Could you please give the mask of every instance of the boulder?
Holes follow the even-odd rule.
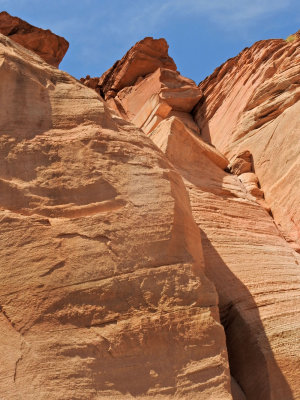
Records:
[[[118,61],[107,71],[99,78],[99,84],[100,90],[106,100],[115,96],[119,91],[125,87],[134,85],[138,78],[144,77],[149,74],[154,72],[158,68],[165,68],[176,71],[177,69],[176,65],[173,60],[168,54],[168,45],[165,39],[154,39],[151,37],[147,37],[134,45],[125,55],[122,59]]]
[[[64,38],[54,34],[49,30],[44,30],[31,25],[19,18],[11,16],[11,15],[4,11],[0,13],[0,33],[7,36],[14,41],[39,55],[44,61],[53,66],[58,67],[69,47],[69,43]]]

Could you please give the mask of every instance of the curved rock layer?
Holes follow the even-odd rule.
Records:
[[[158,398],[231,400],[230,383],[224,332],[220,324],[215,287],[205,276],[200,234],[192,216],[188,197],[181,178],[157,147],[137,128],[116,116],[112,116],[99,96],[65,73],[42,63],[39,57],[15,44],[7,37],[0,35],[0,117],[1,125],[0,148],[0,256],[1,262],[0,311],[0,398],[7,400],[57,399],[62,400],[115,398],[126,399]]]
[[[287,41],[281,39],[261,41],[254,44],[251,48],[247,48],[236,57],[227,61],[198,86],[204,93],[204,97],[196,108],[194,115],[203,139],[213,144],[230,159],[242,151],[249,150],[253,158],[253,167],[265,195],[265,199],[272,211],[275,221],[287,240],[296,250],[300,251],[300,205],[299,198],[300,176],[300,124],[299,120],[300,110],[300,88],[299,84],[300,68],[299,35],[295,34],[293,40]]]
[[[33,26],[19,18],[11,16],[6,12],[4,11],[0,13],[0,33],[7,36],[14,41],[37,54],[46,62],[53,66],[58,67],[69,47],[69,43],[64,38],[54,34],[49,30],[44,30]]]

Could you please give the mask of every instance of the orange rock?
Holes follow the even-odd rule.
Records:
[[[168,54],[168,43],[163,39],[154,39],[151,37],[146,37],[131,48],[122,59],[118,61],[107,71],[99,78],[99,85],[101,92],[106,99],[113,97],[123,88],[134,84],[138,78],[143,77],[153,72],[158,68],[165,68],[176,71],[177,68],[172,58]]]
[[[51,65],[58,67],[69,47],[69,43],[62,37],[55,35],[49,30],[44,30],[33,26],[19,18],[11,16],[6,12],[4,11],[0,13],[0,33],[7,36],[11,39],[37,54],[45,61]]]
[[[39,57],[0,34],[0,153],[0,281],[0,352],[1,398],[8,400],[59,399],[121,399],[168,398],[230,400],[230,380],[224,332],[219,320],[216,291],[212,283],[205,277],[200,233],[192,217],[188,196],[181,178],[163,154],[140,130],[109,111],[108,107],[96,93],[65,73],[42,62]]]
[[[266,201],[271,209],[276,223],[286,238],[294,247],[300,251],[300,204],[299,200],[300,162],[300,129],[299,125],[300,103],[300,89],[299,85],[300,63],[300,56],[299,35],[294,35],[295,40],[289,42],[281,39],[261,41],[246,49],[233,59],[230,59],[199,85],[204,94],[204,99],[196,108],[195,117],[204,139],[213,144],[230,159],[242,151],[249,150],[253,157],[253,169],[257,176],[264,192]]]

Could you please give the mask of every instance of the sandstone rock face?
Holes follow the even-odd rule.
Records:
[[[291,400],[300,398],[300,322],[298,317],[300,310],[300,257],[281,236],[270,215],[256,202],[252,192],[240,181],[249,182],[256,181],[252,173],[245,173],[238,177],[224,172],[220,167],[219,158],[215,158],[216,150],[209,146],[203,152],[203,143],[179,123],[170,118],[160,123],[150,136],[154,142],[162,149],[181,175],[189,192],[193,215],[201,232],[204,252],[206,273],[216,285],[219,296],[221,319],[226,331],[227,343],[231,373],[234,377],[232,384],[232,393],[235,400],[243,399],[254,400]],[[248,180],[240,178],[249,174]]]
[[[9,37],[14,41],[20,44],[26,48],[38,54],[46,62],[53,66],[58,67],[69,47],[69,43],[62,37],[55,35],[49,30],[44,30],[33,26],[24,21],[19,18],[11,16],[6,12],[4,11],[0,13],[0,33]]]
[[[270,207],[277,225],[287,239],[296,250],[300,250],[300,204],[299,200],[300,164],[300,126],[299,122],[300,106],[300,93],[299,80],[300,68],[299,45],[299,36],[294,34],[294,40],[290,42],[282,40],[270,40],[258,42],[221,66],[209,77],[199,85],[205,95],[195,110],[195,118],[201,131],[202,138],[213,144],[230,159],[243,151],[250,151],[253,158],[253,171],[257,175],[267,203]]]
[[[164,398],[222,400],[231,399],[229,374],[224,332],[220,324],[215,287],[205,276],[200,234],[192,217],[189,200],[181,178],[162,153],[140,130],[110,112],[99,96],[68,75],[42,62],[38,56],[19,46],[5,36],[0,35],[0,117],[1,125],[0,148],[0,280],[0,371],[1,375],[0,398],[7,400],[57,399],[62,400],[117,398],[124,399]],[[222,158],[214,153],[213,157],[221,162]]]

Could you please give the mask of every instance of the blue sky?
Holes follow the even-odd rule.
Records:
[[[169,53],[174,59],[180,72],[185,76],[194,79],[197,83],[213,72],[215,68],[231,57],[237,55],[243,48],[251,46],[257,40],[273,38],[284,38],[300,29],[300,0],[295,0],[0,0],[0,11],[6,11],[27,21],[32,24],[54,32],[65,37],[70,43],[70,47],[59,68],[78,78],[86,75],[99,76],[125,54],[132,45],[146,36],[166,38],[170,46]]]

